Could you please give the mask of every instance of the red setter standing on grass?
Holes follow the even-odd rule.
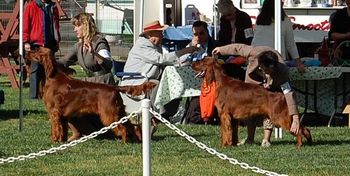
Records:
[[[293,121],[292,116],[289,115],[286,101],[284,95],[281,93],[271,92],[260,86],[255,84],[247,83],[229,77],[224,74],[221,66],[214,58],[206,57],[205,59],[196,62],[192,64],[192,68],[203,76],[207,84],[208,85],[215,81],[216,83],[216,92],[215,105],[219,113],[221,125],[221,139],[222,145],[237,145],[238,141],[238,120],[244,120],[250,118],[265,116],[271,119],[272,122],[275,126],[280,127],[287,131],[289,131]],[[302,144],[302,134],[310,143],[312,139],[310,132],[307,128],[301,125],[297,136],[297,147],[300,148]]]
[[[61,142],[67,140],[68,123],[72,117],[87,118],[89,114],[94,114],[99,116],[101,122],[104,126],[108,126],[112,123],[119,120],[126,115],[125,108],[121,97],[119,93],[127,93],[134,96],[146,93],[155,87],[155,83],[147,83],[137,86],[118,86],[116,87],[104,84],[88,82],[75,79],[56,69],[56,61],[51,58],[50,50],[46,48],[39,48],[39,49],[32,51],[26,53],[26,59],[37,61],[44,66],[46,78],[43,99],[51,120],[51,140],[54,142]],[[121,137],[123,143],[127,142],[127,137],[133,137],[140,141],[141,139],[141,129],[138,127],[134,127],[128,120],[127,122],[119,125],[115,128],[112,131],[116,137]],[[79,138],[81,134],[75,134],[73,129],[73,134],[69,141]]]

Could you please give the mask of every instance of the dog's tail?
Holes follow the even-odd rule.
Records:
[[[117,90],[123,93],[126,93],[132,96],[138,96],[144,94],[146,94],[154,88],[157,84],[153,82],[146,82],[140,85],[132,86],[119,86],[118,85]]]

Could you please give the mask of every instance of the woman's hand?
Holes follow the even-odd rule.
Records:
[[[192,46],[197,46],[198,43],[199,45],[199,42],[197,37],[193,37],[193,38],[191,42]]]
[[[297,70],[301,73],[305,73],[306,71],[305,65],[303,63],[300,59],[299,57],[297,60],[296,58],[296,64]]]
[[[189,46],[191,47],[187,47],[177,51],[176,52],[179,57],[185,54],[191,53],[189,54],[191,54],[199,50],[199,48],[195,46]]]
[[[292,126],[291,124],[290,132],[296,135],[298,134],[300,126],[299,116],[298,114],[294,114],[293,117]]]
[[[217,47],[213,49],[212,53],[213,57],[215,55],[220,55],[222,51],[221,52],[221,47]]]
[[[94,50],[91,42],[84,42],[84,46],[83,44],[84,50],[86,50],[92,55],[93,55],[96,60],[97,63],[99,64],[103,63],[104,57],[103,57],[96,52]]]
[[[184,48],[186,54],[187,53],[191,53],[191,54],[199,50],[200,49],[196,46],[189,46],[191,47]]]
[[[84,41],[83,45],[85,52],[87,50],[89,53],[94,54],[94,50],[93,49],[92,44],[93,43],[89,42]]]
[[[24,46],[25,51],[30,51],[31,49],[31,47],[29,43],[25,43]]]

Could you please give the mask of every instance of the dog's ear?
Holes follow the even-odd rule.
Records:
[[[214,68],[215,70],[214,66],[215,68],[215,62],[214,62],[211,60],[207,60],[207,62],[205,62],[206,66],[206,71],[205,76],[206,82],[207,84],[211,84],[214,80],[215,82],[215,73]]]
[[[56,71],[55,66],[53,55],[53,53],[51,53],[51,50],[44,48],[40,47],[37,53],[38,53],[39,56],[38,61],[40,63],[43,65],[45,72],[45,76],[49,77],[53,77]]]

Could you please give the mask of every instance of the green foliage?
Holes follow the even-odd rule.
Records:
[[[262,128],[257,129],[255,144],[235,147],[221,147],[220,142],[220,126],[202,125],[179,125],[178,127],[198,140],[224,154],[241,162],[267,170],[290,175],[350,175],[350,130],[346,127],[314,127],[310,128],[313,135],[314,144],[310,146],[303,146],[300,151],[295,148],[295,139],[290,135],[284,132],[283,139],[272,138],[272,146],[268,148],[261,148],[259,142],[262,138]],[[142,145],[138,143],[122,144],[120,140],[93,139],[62,151],[33,159],[22,161],[16,161],[12,163],[0,164],[0,175],[64,175],[68,176],[87,175],[142,175]],[[5,76],[0,76],[0,86],[4,89],[6,98],[5,103],[0,110],[0,158],[5,158],[37,152],[61,145],[50,143],[50,124],[48,115],[43,104],[40,100],[28,100],[28,88],[24,87],[24,115],[22,132],[18,130],[18,115],[19,103],[18,99],[19,91],[11,89]],[[173,175],[177,176],[188,175],[258,175],[251,171],[243,169],[237,165],[233,165],[210,154],[184,139],[164,125],[160,125],[151,144],[152,148],[152,175]],[[240,140],[246,136],[246,128],[241,127],[239,132]]]

